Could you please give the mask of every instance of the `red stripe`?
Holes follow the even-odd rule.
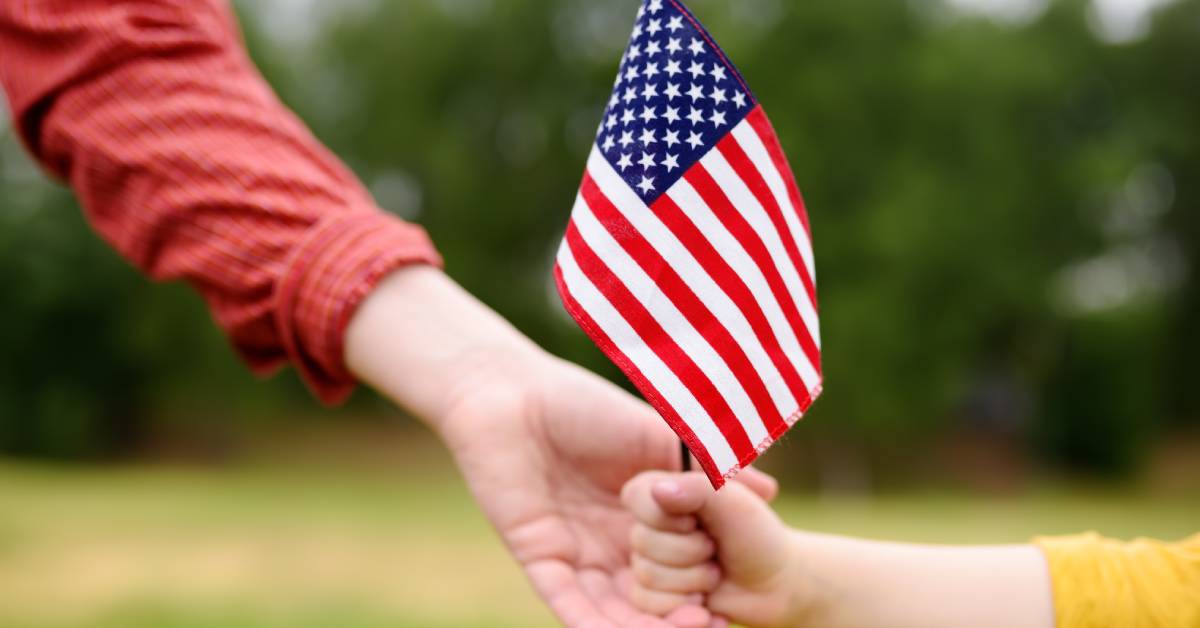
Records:
[[[718,469],[710,454],[689,426],[624,352],[620,350],[612,340],[577,301],[570,292],[563,278],[561,268],[556,264],[554,271],[557,288],[567,311],[607,357],[619,367],[648,401],[660,414],[681,440],[685,442],[714,486],[718,488],[725,482],[722,471]]]
[[[762,176],[746,154],[733,135],[729,133],[717,146],[718,151],[723,155],[734,171],[763,207],[779,235],[786,252],[797,270],[805,289],[814,307],[817,305],[815,286],[812,281],[811,274],[799,252],[795,239],[783,216],[781,209]]]
[[[704,270],[732,300],[747,319],[757,338],[780,373],[789,389],[803,408],[809,404],[809,391],[780,344],[756,298],[742,279],[713,247],[694,224],[668,195],[661,195],[650,208],[700,264]]]
[[[722,358],[748,395],[768,433],[785,424],[760,375],[729,331],[710,311],[662,256],[612,204],[599,188],[589,174],[585,173],[581,189],[582,196],[601,224],[646,273],[671,302]]]
[[[747,221],[735,207],[701,163],[696,163],[683,177],[693,186],[728,231],[742,246],[759,267],[776,299],[796,334],[802,349],[815,369],[820,363],[819,352],[809,330],[805,325],[788,290],[765,245]]]
[[[746,119],[761,139],[776,168],[782,177],[788,192],[793,208],[807,231],[811,242],[811,230],[805,204],[801,195],[792,170],[776,134],[762,107],[758,106],[748,114]]]
[[[573,221],[568,224],[566,240],[582,271],[626,320],[646,343],[676,375],[689,390],[709,415],[722,433],[739,461],[744,463],[755,458],[756,450],[728,404],[717,388],[629,290],[586,244]]]
[[[812,279],[812,275],[798,249],[793,235],[783,216],[782,210],[763,177],[733,135],[729,133],[716,147],[726,159],[736,174],[745,184],[764,209],[778,233],[787,254],[798,273],[815,311],[818,310],[816,290]],[[820,374],[820,363],[815,363],[814,367]]]

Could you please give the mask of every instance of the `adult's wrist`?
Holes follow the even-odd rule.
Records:
[[[530,384],[522,374],[547,355],[503,319],[434,267],[419,265],[401,268],[382,280],[364,301],[346,328],[345,355],[347,366],[358,377],[439,432],[465,400],[498,381],[507,381],[510,386]]]

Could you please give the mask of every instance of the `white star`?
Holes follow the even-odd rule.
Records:
[[[623,149],[628,147],[628,145],[634,142],[633,135],[631,131],[624,131],[621,136],[620,140],[617,141]]]
[[[654,190],[653,179],[648,177],[643,176],[640,183],[635,186],[642,190],[643,194],[648,194],[649,192]]]
[[[667,28],[673,33],[677,30],[683,27],[682,24],[682,16],[675,16],[669,20]]]
[[[651,36],[655,35],[662,30],[662,19],[653,19],[649,21],[649,25],[647,31]]]
[[[634,164],[632,161],[629,154],[622,154],[616,165],[623,171]]]
[[[620,100],[619,93],[615,90],[612,95],[608,104],[608,108],[612,109],[616,108],[619,104]]]
[[[705,49],[703,43],[700,39],[692,39],[692,40],[689,46],[689,51],[695,55],[699,55],[704,53]]]
[[[714,63],[713,68],[710,73],[713,78],[717,82],[727,79],[725,68],[718,64]]]
[[[664,115],[665,119],[671,124],[678,122],[681,118],[679,114],[679,107],[672,107],[668,106]]]
[[[662,9],[662,4],[661,0],[651,0],[649,7],[649,11],[651,14],[655,14]]]
[[[636,40],[636,39],[640,38],[643,32],[643,28],[640,22],[641,14],[638,16],[639,22],[635,26],[633,31],[632,38]],[[641,9],[640,8],[638,13],[641,13]]]
[[[660,53],[661,49],[660,45],[656,40],[651,40],[647,45],[645,53],[649,56],[652,56]]]
[[[602,142],[602,147],[605,152],[609,151],[616,145],[611,135],[606,135],[603,144]]]
[[[733,98],[734,103],[736,104],[739,109],[746,106],[746,98],[744,94],[739,91],[735,91]]]
[[[714,101],[715,104],[722,104],[728,101],[724,90],[721,90],[714,87],[713,92],[710,96]]]
[[[648,63],[644,68],[642,73],[644,77],[648,80],[661,73],[657,64],[652,63]]]
[[[665,94],[663,94],[671,100],[676,98],[681,97],[681,93],[678,84],[668,83]]]
[[[606,129],[611,130],[617,123],[617,119],[615,113],[610,113],[606,120],[605,125]]]
[[[658,96],[657,87],[656,85],[650,83],[646,83],[642,93],[643,98],[647,100]]]
[[[646,10],[644,6],[639,6],[636,17],[638,18],[636,19],[641,19],[645,14],[645,10]]]
[[[702,111],[694,107],[690,111],[689,115],[687,116],[689,121],[694,125],[700,124],[704,120],[703,116]]]
[[[719,128],[727,123],[725,117],[725,113],[717,111],[714,108],[713,114],[710,120],[714,125],[715,127]]]
[[[661,165],[667,168],[667,172],[669,173],[675,169],[679,168],[678,160],[678,156],[672,155],[668,153],[663,161]]]
[[[647,123],[658,118],[658,116],[655,112],[654,107],[644,107],[640,116],[644,123]]]
[[[629,61],[636,60],[641,54],[640,48],[637,44],[633,44],[630,48],[626,56]],[[635,39],[637,36],[635,33]]]
[[[666,49],[670,55],[682,51],[681,39],[675,38],[671,38],[668,43]]]
[[[639,72],[635,65],[630,64],[626,70],[625,75],[625,79],[629,81],[633,81],[639,76]]]
[[[687,94],[692,100],[693,104],[694,103],[704,97],[704,95],[701,86],[698,84],[693,84],[689,90]],[[628,97],[627,100],[628,103]]]
[[[669,149],[671,147],[682,142],[678,139],[679,131],[668,130],[664,139],[664,141],[667,145]]]
[[[691,132],[687,142],[691,147],[693,149],[703,145],[703,142],[699,134],[694,132]]]
[[[652,154],[644,152],[639,164],[642,168],[647,170],[656,166],[657,165],[654,159]]]
[[[693,79],[699,78],[705,74],[702,64],[693,61],[690,66],[688,72],[692,74]]]
[[[643,130],[640,138],[640,141],[643,146],[648,146],[657,142],[657,139],[653,131],[647,128]]]
[[[627,88],[624,96],[624,100],[626,105],[637,97],[637,91],[632,87]]]
[[[679,61],[675,60],[668,60],[665,71],[669,76],[673,78],[677,74],[682,72]]]
[[[624,111],[623,116],[621,121],[624,125],[628,125],[632,123],[637,119],[631,108],[626,108]]]

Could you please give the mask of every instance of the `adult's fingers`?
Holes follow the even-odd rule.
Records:
[[[538,593],[564,625],[572,627],[605,628],[616,628],[617,624],[607,617],[581,587],[575,570],[565,563],[555,560],[543,560],[526,565],[526,570],[531,582]]]
[[[695,530],[697,526],[695,517],[689,512],[666,512],[651,493],[658,482],[671,482],[674,478],[694,475],[703,479],[703,474],[685,474],[651,471],[640,474],[625,484],[621,494],[623,504],[634,516],[638,521],[650,527],[664,531],[686,534]]]
[[[660,531],[645,525],[637,524],[632,529],[630,538],[631,546],[635,552],[659,563],[670,566],[684,567],[706,562],[715,555],[715,544],[709,536],[701,531],[682,534]]]
[[[712,591],[719,583],[721,578],[721,571],[714,563],[708,562],[685,567],[668,566],[650,560],[636,553],[632,558],[631,567],[637,582],[647,588],[662,592],[683,593],[699,593]]]
[[[664,619],[675,628],[714,628],[715,617],[705,608],[696,604],[688,604],[668,613]],[[727,628],[727,625],[716,628]]]

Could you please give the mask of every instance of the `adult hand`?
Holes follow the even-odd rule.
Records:
[[[424,419],[445,439],[482,509],[526,571],[535,588],[562,621],[572,626],[710,626],[716,621],[701,605],[684,606],[664,618],[641,613],[628,602],[631,517],[620,505],[621,486],[643,469],[678,469],[678,440],[650,407],[593,374],[548,355],[434,269],[419,267],[401,270],[383,282],[356,313],[347,332],[347,361],[354,373]],[[764,497],[773,497],[776,483],[767,476],[749,469],[741,480]]]

